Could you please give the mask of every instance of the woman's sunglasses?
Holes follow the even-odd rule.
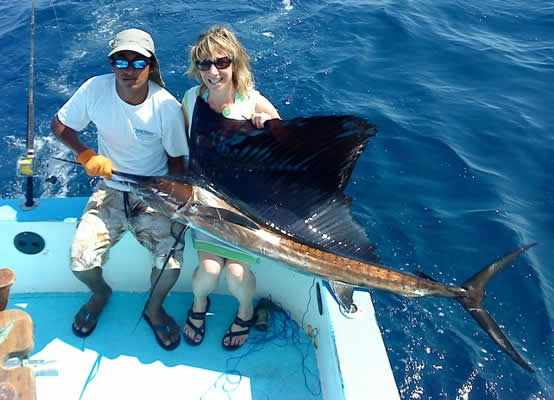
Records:
[[[225,69],[229,67],[231,64],[233,60],[228,57],[221,57],[219,58],[218,58],[214,61],[208,60],[196,61],[196,65],[199,70],[201,71],[205,71],[209,70],[212,64],[219,70]]]
[[[139,59],[131,61],[130,61],[123,59],[112,59],[112,64],[115,68],[120,69],[124,69],[128,68],[129,64],[132,64],[134,69],[143,69],[151,63],[151,61],[146,59]]]

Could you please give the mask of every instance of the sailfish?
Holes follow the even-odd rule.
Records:
[[[268,121],[263,129],[255,129],[249,121],[230,120],[213,111],[202,99],[198,97],[194,114],[189,142],[191,156],[187,173],[183,176],[146,177],[116,172],[128,181],[131,188],[138,193],[152,206],[175,220],[253,254],[284,263],[302,273],[318,276],[328,281],[337,301],[348,308],[352,301],[352,289],[379,289],[410,297],[440,296],[456,299],[471,315],[499,347],[528,372],[534,369],[521,356],[483,305],[486,284],[517,257],[536,244],[525,245],[496,260],[458,286],[441,284],[429,278],[395,270],[382,264],[364,229],[353,219],[351,208],[351,200],[344,192],[352,172],[370,137],[376,135],[376,127],[363,118],[352,116],[323,116]]]

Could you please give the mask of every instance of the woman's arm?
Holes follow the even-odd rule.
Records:
[[[259,129],[263,128],[264,124],[267,120],[274,119],[281,119],[281,118],[277,110],[273,105],[268,99],[261,95],[260,95],[256,104],[255,111],[252,115],[251,120],[254,126],[255,126]]]

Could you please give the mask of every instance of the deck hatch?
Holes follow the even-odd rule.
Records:
[[[45,242],[43,238],[39,234],[32,232],[21,232],[14,237],[14,246],[22,253],[31,255],[39,253],[43,250],[45,246]]]

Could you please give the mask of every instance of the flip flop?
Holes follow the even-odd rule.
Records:
[[[230,344],[228,345],[225,344],[225,339],[249,334],[251,328],[254,324],[256,320],[255,318],[255,314],[253,314],[252,318],[246,321],[236,316],[233,323],[245,329],[240,330],[235,332],[231,332],[232,324],[229,326],[228,330],[224,336],[222,341],[222,345],[225,350],[230,351],[234,351],[238,349],[243,346],[246,341],[241,344],[235,345]]]
[[[192,346],[196,346],[201,344],[204,338],[205,334],[205,318],[210,306],[210,300],[208,296],[206,308],[204,312],[193,312],[191,307],[188,312],[188,316],[185,323],[188,327],[194,331],[194,337],[200,336],[200,341],[197,342],[192,339],[183,332],[184,340],[185,338],[186,343]],[[191,318],[197,320],[202,320],[202,324],[199,328],[192,323]]]
[[[75,316],[76,320],[78,316],[84,322],[92,321],[93,322],[88,331],[84,332],[79,330],[75,327],[74,322],[72,325],[72,329],[75,335],[82,338],[88,337],[94,330],[97,324],[98,319],[101,313],[102,312],[90,312],[85,309],[84,305]]]
[[[161,325],[154,325],[144,311],[143,316],[145,320],[149,325],[153,331],[155,337],[159,345],[164,349],[169,351],[177,348],[180,343],[180,335],[178,336],[176,341],[167,345],[164,342],[158,335],[159,332],[167,332],[168,336],[175,327],[179,329],[175,321],[169,316],[170,320],[167,324]]]

